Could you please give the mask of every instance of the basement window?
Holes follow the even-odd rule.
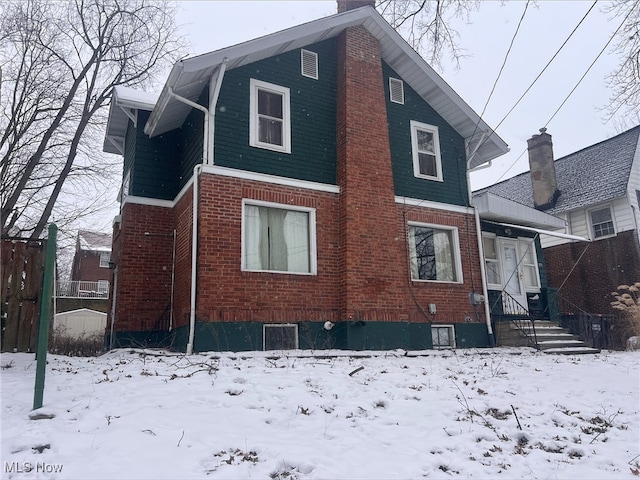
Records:
[[[303,76],[317,80],[319,78],[318,73],[318,57],[317,53],[302,49],[301,52],[301,73]]]
[[[420,123],[412,120],[410,124],[411,128],[412,154],[413,158],[414,174],[417,177],[431,180],[442,181],[442,170],[439,143],[439,135],[437,126]]]
[[[291,153],[290,115],[290,92],[288,88],[253,79],[250,79],[250,123],[249,130],[251,146],[284,152]]]
[[[272,350],[289,350],[298,349],[298,326],[295,324],[263,324],[263,348],[265,351]]]
[[[455,334],[453,325],[438,325],[436,326],[432,326],[432,343],[434,349],[438,349],[455,348]]]
[[[404,104],[404,93],[403,82],[402,80],[390,77],[389,79],[390,101],[396,103],[400,104]]]

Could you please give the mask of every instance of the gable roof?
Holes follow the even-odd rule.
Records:
[[[488,135],[481,143],[470,164],[471,169],[508,152],[507,145],[471,108],[404,40],[373,8],[366,6],[303,24],[272,34],[219,50],[179,61],[174,65],[145,127],[145,133],[152,137],[180,127],[192,108],[171,96],[170,90],[194,103],[211,78],[218,83],[224,69],[232,69],[328,39],[337,36],[348,27],[362,26],[380,41],[382,58],[387,63],[459,133],[469,142],[472,136],[475,144],[485,131]]]
[[[148,111],[151,111],[155,105],[158,95],[140,91],[124,86],[116,86],[113,91],[110,106],[105,137],[103,147],[103,151],[109,153],[120,154],[124,154],[124,140],[129,119],[135,121],[136,117],[136,110],[140,109]]]
[[[83,230],[79,230],[77,238],[77,249],[82,250],[90,251],[107,252],[111,252],[112,239],[110,234]]]
[[[626,195],[628,182],[640,138],[640,125],[618,135],[556,160],[555,165],[558,189],[561,193],[555,205],[544,211],[552,215],[593,205],[624,196]],[[534,208],[530,172],[526,172],[491,186],[478,190],[477,194],[488,192],[514,201],[526,206]]]

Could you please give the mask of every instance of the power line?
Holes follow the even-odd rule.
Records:
[[[475,128],[471,138],[475,135],[481,120],[484,116],[485,112],[503,72],[504,68],[517,36],[527,11],[529,4],[529,0],[527,0],[524,9],[512,38],[509,46],[506,53],[501,67],[497,76],[495,80],[492,88],[486,101]]]
[[[545,124],[544,127],[545,129],[565,104],[581,83],[592,68],[609,46],[618,33],[624,25],[631,13],[631,10],[625,17],[598,54],[562,102]],[[516,158],[502,175],[498,178],[496,182],[499,182],[513,167],[527,150],[525,149],[521,155]]]

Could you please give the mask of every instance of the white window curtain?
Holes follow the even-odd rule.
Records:
[[[452,232],[448,230],[441,230],[418,226],[409,226],[409,243],[412,279],[457,282],[457,271],[456,267]]]
[[[310,269],[309,216],[307,212],[295,211],[251,205],[245,205],[245,268],[249,270],[258,270],[309,273]]]
[[[437,280],[442,281],[455,281],[453,259],[453,253],[450,232],[446,231],[440,231],[434,230],[433,238],[435,251],[436,270]]]

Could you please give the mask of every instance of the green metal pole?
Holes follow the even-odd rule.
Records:
[[[36,356],[37,362],[35,383],[33,408],[34,410],[42,407],[44,390],[46,367],[46,357],[48,346],[49,324],[50,322],[53,278],[55,267],[56,245],[57,227],[53,222],[48,229],[48,237],[45,260],[44,276],[42,289],[38,328],[38,336]]]

